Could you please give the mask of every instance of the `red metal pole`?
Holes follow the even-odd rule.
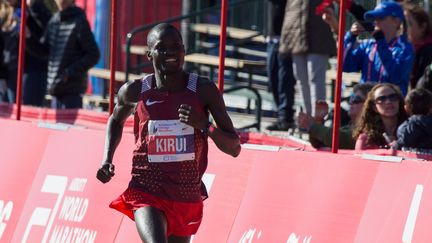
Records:
[[[339,26],[338,41],[337,64],[337,73],[335,90],[334,107],[333,128],[332,137],[333,135],[332,148],[332,153],[338,153],[339,141],[340,115],[340,107],[341,97],[342,75],[343,64],[344,42],[345,29],[346,13],[346,0],[341,0],[340,3]]]
[[[25,53],[26,29],[26,13],[27,7],[26,2],[27,1],[23,0],[21,2],[21,21],[20,25],[19,42],[18,64],[17,82],[16,93],[16,100],[17,110],[16,119],[20,121],[21,113],[21,103],[22,89],[24,66]]]
[[[110,44],[110,76],[109,97],[109,114],[112,114],[114,107],[114,102],[115,82],[115,73],[117,53],[116,52],[117,38],[116,33],[117,35],[117,29],[116,25],[117,21],[117,0],[111,0],[111,30],[110,39],[111,37]]]
[[[225,66],[224,68],[225,58],[226,38],[227,17],[228,9],[228,1],[226,0],[222,0],[221,11],[221,23],[220,38],[219,59],[218,80],[218,87],[221,93],[223,93],[224,87],[224,72]]]

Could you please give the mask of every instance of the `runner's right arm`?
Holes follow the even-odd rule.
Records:
[[[132,113],[138,101],[141,88],[141,80],[136,80],[127,83],[123,85],[120,89],[118,93],[118,101],[111,116],[109,117],[107,127],[105,139],[104,156],[101,167],[98,171],[96,176],[101,182],[105,183],[109,181],[114,175],[114,166],[112,161],[115,151],[121,140],[124,125],[127,119]]]

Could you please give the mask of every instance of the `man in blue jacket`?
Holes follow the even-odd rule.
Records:
[[[404,20],[404,15],[402,7],[398,3],[389,1],[383,2],[377,5],[374,10],[366,12],[364,16],[367,21],[374,21],[375,30],[372,33],[373,38],[356,43],[357,36],[365,31],[363,27],[357,22],[352,25],[351,31],[346,34],[344,43],[346,50],[343,68],[344,72],[356,72],[361,71],[361,82],[383,82],[395,84],[399,87],[405,96],[407,93],[409,82],[409,78],[412,68],[414,57],[414,51],[412,45],[407,41],[406,36],[402,34],[401,25]]]

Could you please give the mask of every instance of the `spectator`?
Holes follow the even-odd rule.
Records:
[[[306,113],[312,114],[316,100],[326,100],[326,85],[325,87],[326,72],[328,65],[328,58],[336,54],[336,44],[329,26],[323,20],[321,16],[315,13],[316,7],[320,4],[320,0],[295,0],[291,1],[287,1],[284,20],[282,29],[280,46],[279,51],[281,55],[292,55],[294,74],[297,80],[300,80]]]
[[[343,70],[346,72],[354,72],[361,71],[361,83],[368,81],[382,83],[392,83],[399,86],[404,96],[407,93],[409,80],[414,57],[413,47],[402,33],[401,25],[404,18],[402,7],[397,2],[381,2],[376,6],[374,10],[366,12],[364,16],[366,20],[374,20],[375,30],[372,32],[373,38],[365,40],[360,43],[356,43],[357,36],[365,31],[362,25],[356,22],[351,26],[351,31],[346,33],[345,40],[346,55],[344,61]]]
[[[411,88],[415,88],[419,80],[422,76],[427,66],[432,63],[432,27],[430,18],[427,12],[420,7],[416,5],[412,4],[406,4],[404,10],[405,8],[405,16],[407,21],[408,33],[408,37],[410,41],[413,45],[415,50],[415,57],[414,61],[413,68],[410,79],[410,84]]]
[[[273,96],[277,109],[277,113],[278,121],[266,127],[269,130],[287,130],[294,125],[294,119],[293,121],[294,111],[293,107],[294,101],[295,87],[296,81],[293,74],[292,65],[292,59],[290,54],[280,54],[278,52],[283,19],[287,0],[268,0],[268,8],[267,21],[268,25],[267,48],[268,57],[267,58],[267,73]]]
[[[29,5],[27,18],[26,41],[27,44],[25,53],[25,57],[23,81],[23,103],[27,105],[42,106],[44,101],[47,83],[47,63],[46,53],[40,54],[34,50],[33,42],[38,42],[44,31],[51,16],[52,15],[41,0],[32,0],[27,2]],[[4,42],[3,51],[3,64],[7,67],[8,93],[8,100],[11,104],[15,102],[17,74],[18,72],[18,60],[19,38],[21,10],[20,7],[20,1],[10,1],[1,2],[2,13],[0,13],[2,37]]]
[[[86,17],[85,12],[74,4],[75,0],[56,0],[59,11],[49,21],[46,32],[42,39],[45,48],[49,49],[48,76],[48,92],[53,96],[52,107],[61,109],[66,108],[82,108],[82,95],[86,91],[87,85],[87,71],[96,64],[100,57],[100,53]]]
[[[401,92],[397,86],[389,83],[382,83],[374,86],[370,92],[369,92],[359,119],[356,124],[353,134],[353,138],[356,139],[355,149],[358,150],[382,148],[383,147],[389,147],[394,140],[396,140],[396,129],[407,117],[404,107],[404,99]]]
[[[397,142],[395,148],[400,149],[404,148],[409,149],[432,149],[432,93],[425,89],[420,88],[410,91],[405,99],[405,108],[410,117],[400,125],[397,131]]]
[[[355,141],[353,138],[353,130],[355,123],[361,112],[368,93],[374,85],[370,83],[366,83],[362,84],[358,84],[354,87],[353,92],[349,99],[350,106],[348,112],[350,119],[350,124],[341,127],[339,131],[339,149],[354,149],[355,145]],[[308,132],[310,144],[315,148],[328,147],[332,147],[332,135],[333,127],[324,126],[323,121],[327,112],[323,112],[315,111],[315,117],[302,112],[300,112],[298,119],[298,124],[299,128]],[[318,103],[315,107],[321,107]]]

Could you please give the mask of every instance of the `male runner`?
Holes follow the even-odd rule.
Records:
[[[148,33],[147,42],[149,49],[147,56],[153,64],[155,73],[138,80],[127,82],[119,91],[117,104],[108,122],[103,163],[97,174],[97,178],[104,183],[108,182],[114,174],[113,156],[116,148],[120,142],[124,123],[131,113],[135,111],[135,124],[134,128],[136,147],[133,153],[132,178],[126,191],[117,199],[109,206],[118,210],[135,220],[140,237],[145,242],[189,242],[191,235],[197,232],[202,217],[203,201],[207,196],[206,190],[201,178],[207,166],[208,143],[206,138],[211,137],[220,150],[235,157],[239,155],[241,149],[239,138],[227,113],[223,99],[214,83],[205,78],[183,71],[185,51],[181,36],[178,30],[170,24],[159,24]],[[209,111],[215,121],[216,126],[209,122]]]

